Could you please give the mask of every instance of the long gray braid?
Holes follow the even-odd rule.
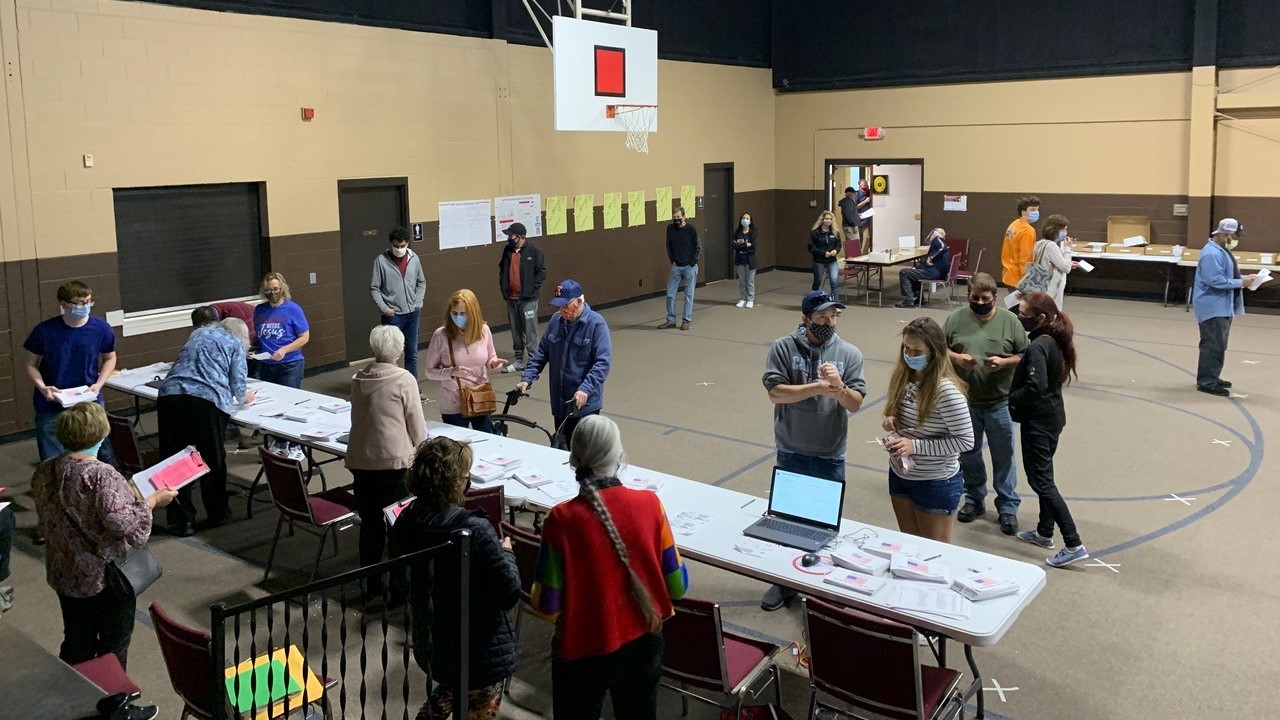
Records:
[[[651,633],[656,634],[660,632],[662,627],[662,619],[656,609],[652,595],[630,563],[627,549],[612,518],[599,493],[596,483],[588,478],[591,472],[590,468],[580,468],[576,473],[581,487],[580,496],[586,499],[600,521],[619,560],[626,569],[629,576],[629,590],[633,599],[644,615]]]

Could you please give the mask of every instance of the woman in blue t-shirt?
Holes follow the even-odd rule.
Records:
[[[277,272],[270,272],[264,276],[260,293],[264,302],[256,306],[253,316],[254,326],[259,341],[259,352],[269,356],[258,361],[258,380],[300,389],[305,361],[301,349],[309,340],[309,326],[301,306],[291,300],[289,287],[283,275]],[[302,451],[278,442],[276,451],[283,450],[297,458],[302,460]]]

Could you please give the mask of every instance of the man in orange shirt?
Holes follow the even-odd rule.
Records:
[[[1027,263],[1032,261],[1037,234],[1033,224],[1039,220],[1040,199],[1034,196],[1025,196],[1019,199],[1017,207],[1020,216],[1010,224],[1005,232],[1002,249],[1003,283],[1012,290],[1016,287],[1023,277]]]

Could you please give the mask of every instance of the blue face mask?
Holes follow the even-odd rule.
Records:
[[[902,356],[904,361],[911,370],[916,371],[920,371],[928,367],[929,359],[927,355],[911,356],[903,352]]]
[[[1032,223],[1039,221],[1040,214],[1038,210],[1033,210],[1028,212],[1028,221]]]
[[[465,328],[468,320],[468,316],[464,314],[459,314],[451,313],[450,316],[453,323],[459,328]]]
[[[75,319],[82,319],[88,317],[91,312],[91,305],[82,305],[78,304],[71,306],[71,309],[68,314]]]
[[[746,228],[750,226],[751,222],[749,219],[743,219],[739,222],[741,222],[741,227]]]
[[[99,450],[105,439],[104,439],[85,449],[77,451],[78,453],[90,456],[97,457],[99,453]]]
[[[1057,237],[1058,242],[1062,242],[1066,240],[1068,236],[1066,230],[1059,230]]]

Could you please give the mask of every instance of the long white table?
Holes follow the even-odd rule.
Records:
[[[843,518],[838,539],[820,555],[835,549],[854,549],[863,538],[914,544],[931,563],[947,567],[953,578],[972,572],[987,572],[1016,581],[1022,588],[1017,594],[970,604],[970,617],[962,620],[900,610],[887,604],[894,585],[917,582],[893,578],[877,593],[867,596],[824,583],[818,568],[802,568],[797,561],[803,552],[778,545],[771,546],[765,558],[736,550],[744,529],[760,517],[767,508],[767,499],[629,464],[618,473],[624,483],[654,487],[672,523],[677,547],[686,558],[917,627],[939,637],[939,660],[945,664],[946,639],[962,643],[974,680],[965,697],[976,695],[981,718],[982,701],[981,678],[971,648],[995,646],[1045,585],[1045,571],[1039,566],[959,546],[933,541]],[[548,446],[428,421],[427,433],[471,442],[477,462],[503,456],[519,461],[508,469],[535,471],[553,480],[551,485],[530,489],[508,474],[496,481],[472,487],[503,486],[508,504],[544,512],[574,496],[576,483],[566,452]],[[339,433],[350,430],[350,413],[328,413],[319,409],[307,423],[270,416],[287,407],[316,407],[335,398],[309,391],[256,382],[250,385],[271,396],[274,401],[239,410],[232,415],[233,423],[260,429],[264,434],[300,443],[308,452],[317,451],[342,459],[347,447],[333,440],[318,441],[302,437],[304,430],[318,425]],[[144,384],[158,374],[155,367],[120,372],[107,381],[107,386],[137,398],[154,400],[158,391]],[[683,513],[701,514],[705,519],[683,531],[680,520]]]
[[[1097,260],[1152,264],[1165,267],[1165,276],[1163,304],[1167,306],[1173,268],[1179,264],[1179,259],[1172,256],[1110,253],[1098,252],[1088,252],[1072,251],[1070,257],[1075,260],[1087,260],[1092,261]]]

